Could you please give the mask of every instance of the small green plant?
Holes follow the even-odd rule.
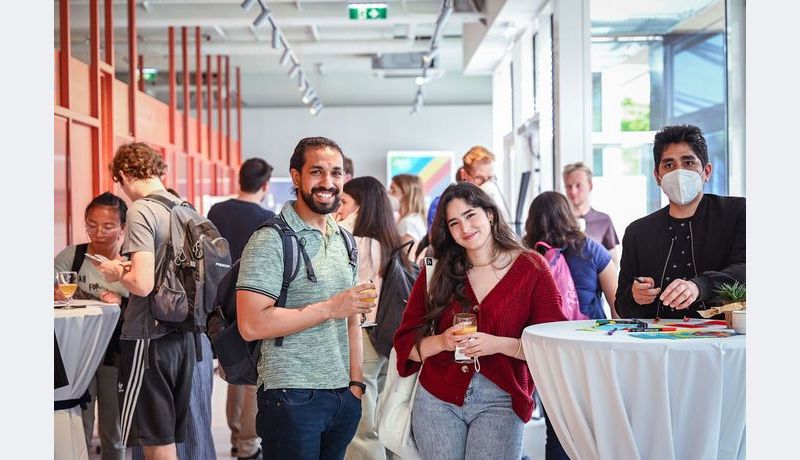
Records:
[[[746,302],[746,285],[737,281],[732,284],[726,283],[721,284],[715,292],[720,297],[726,301],[731,303],[740,302]]]

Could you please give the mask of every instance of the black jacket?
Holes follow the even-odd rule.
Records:
[[[658,317],[665,318],[700,317],[696,310],[704,308],[701,302],[705,302],[705,309],[718,304],[720,300],[713,291],[723,283],[745,282],[746,243],[745,238],[745,217],[746,199],[738,197],[723,197],[705,193],[690,223],[694,238],[694,263],[700,276],[692,279],[700,288],[699,299],[686,310],[673,310],[662,305]],[[622,244],[623,248],[615,306],[621,318],[654,318],[659,301],[657,296],[653,303],[646,305],[638,305],[633,298],[631,288],[634,277],[642,276],[653,278],[662,290],[669,284],[662,279],[670,248],[671,238],[668,232],[668,206],[630,224],[625,232]]]

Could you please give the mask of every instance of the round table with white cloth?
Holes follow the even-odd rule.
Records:
[[[105,304],[98,301],[76,300],[72,303],[81,307],[72,309],[54,309],[54,327],[69,384],[54,391],[54,402],[80,398],[87,389],[104,355],[120,314],[120,307],[115,304]],[[55,410],[54,415],[54,459],[88,459],[80,406],[76,406],[69,409]]]
[[[739,459],[745,457],[745,380],[746,352],[744,335],[721,338],[660,339],[640,339],[618,331],[611,335],[602,332],[578,330],[595,325],[594,320],[547,323],[530,326],[524,330],[522,338],[526,359],[549,418],[566,452],[572,460],[615,459],[635,460],[684,459]],[[664,320],[658,325],[668,325],[681,320]]]

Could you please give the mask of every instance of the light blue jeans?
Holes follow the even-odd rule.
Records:
[[[431,394],[420,385],[417,390],[412,413],[412,428],[417,447],[423,459],[449,460],[474,459],[496,459],[519,460],[522,454],[522,445],[524,424],[512,409],[511,396],[481,374],[475,373],[466,391],[464,405],[460,406],[442,401]]]

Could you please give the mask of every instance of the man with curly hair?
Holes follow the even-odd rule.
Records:
[[[113,260],[102,263],[99,268],[108,281],[119,281],[130,293],[129,303],[125,311],[120,346],[119,381],[118,385],[123,443],[127,445],[142,445],[146,459],[178,459],[176,444],[186,440],[191,384],[196,358],[195,340],[192,333],[174,329],[154,320],[150,314],[148,297],[154,287],[156,262],[166,257],[166,245],[161,244],[169,238],[170,212],[161,204],[144,198],[151,195],[159,195],[179,204],[180,200],[168,192],[161,180],[168,166],[158,153],[144,143],[132,143],[120,146],[109,166],[113,179],[133,202],[128,211],[122,254],[129,260]]]

